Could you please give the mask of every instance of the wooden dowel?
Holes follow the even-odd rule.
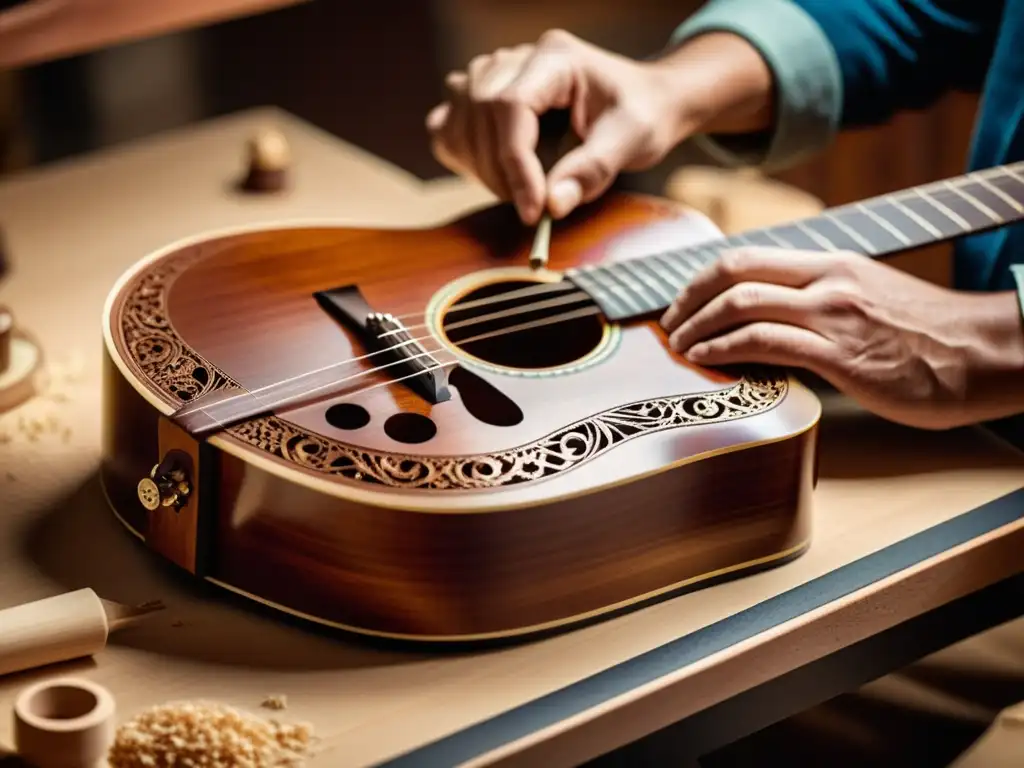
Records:
[[[105,648],[109,633],[163,606],[158,604],[135,608],[101,600],[93,590],[88,588],[10,608],[0,611],[0,675],[6,674],[93,655]]]

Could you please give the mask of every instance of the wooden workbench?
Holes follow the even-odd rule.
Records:
[[[779,569],[684,596],[574,633],[508,649],[446,655],[375,648],[349,638],[323,635],[193,586],[158,563],[117,522],[106,506],[96,478],[99,435],[101,312],[106,293],[122,271],[149,252],[179,238],[249,222],[311,219],[363,225],[420,226],[488,202],[489,196],[461,182],[427,185],[277,110],[256,110],[77,161],[26,173],[0,183],[0,219],[10,250],[13,273],[0,287],[0,302],[11,304],[22,327],[40,340],[54,378],[79,376],[68,402],[35,401],[0,419],[11,441],[0,444],[0,608],[83,586],[125,603],[162,599],[170,609],[139,628],[121,634],[93,660],[0,679],[0,743],[10,745],[10,707],[18,689],[43,676],[76,672],[100,682],[115,692],[121,718],[166,700],[212,698],[255,711],[266,694],[285,694],[290,705],[276,716],[312,722],[322,741],[316,766],[571,765],[591,759],[1015,574],[1024,568],[1024,490],[1024,456],[977,430],[927,435],[881,423],[839,399],[826,398],[813,547],[805,556]],[[270,123],[284,129],[296,157],[293,189],[280,197],[242,198],[231,189],[242,168],[244,142],[253,129]],[[31,441],[17,426],[21,418],[54,424]]]

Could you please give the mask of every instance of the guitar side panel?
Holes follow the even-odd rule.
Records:
[[[547,503],[476,514],[440,514],[377,506],[333,496],[209,446],[206,488],[198,501],[200,517],[213,532],[199,569],[214,583],[275,609],[347,631],[409,640],[450,642],[516,637],[568,627],[669,596],[682,589],[700,587],[786,562],[808,546],[817,431],[816,425],[790,437],[689,462],[643,479],[577,495],[554,495]],[[145,542],[148,515],[137,498],[136,485],[161,458],[158,433],[161,414],[136,391],[108,358],[104,421],[103,482],[108,498],[121,521]]]

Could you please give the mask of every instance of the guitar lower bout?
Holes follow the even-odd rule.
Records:
[[[786,563],[808,547],[820,404],[812,393],[782,371],[754,370],[736,376],[698,368],[672,353],[655,321],[615,318],[578,282],[565,279],[645,239],[696,241],[713,235],[706,220],[652,198],[613,195],[553,228],[550,272],[526,269],[527,241],[509,208],[500,205],[429,231],[363,230],[327,225],[254,228],[201,236],[151,255],[125,274],[109,295],[105,317],[103,485],[117,517],[154,552],[205,581],[304,620],[366,635],[421,642],[463,643],[530,637],[600,619],[685,591]],[[252,415],[237,410],[256,400],[278,406]],[[366,331],[403,341],[376,349]],[[314,383],[350,382],[312,397]],[[363,306],[378,320],[359,327]]]

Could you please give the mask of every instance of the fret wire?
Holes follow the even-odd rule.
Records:
[[[928,222],[898,200],[896,194],[884,196],[888,200],[921,227],[930,233],[934,237],[940,239],[943,237],[942,233],[929,222]]]
[[[1002,171],[1002,175],[1009,176],[1019,182],[1024,183],[1024,179],[1014,171],[1012,169],[1010,166],[1003,166],[999,169]]]
[[[689,282],[694,273],[692,270],[688,273],[682,271],[685,267],[685,265],[680,266],[675,264],[673,260],[668,258],[666,254],[654,254],[652,258],[665,265],[668,270],[678,275],[682,278],[681,284],[685,284]]]
[[[665,259],[665,261],[671,265],[671,267],[675,272],[683,277],[684,282],[689,282],[696,273],[696,271],[689,263],[682,259],[674,260]]]
[[[840,229],[855,241],[870,254],[877,254],[877,249],[869,241],[839,219],[838,215],[830,212],[826,210],[821,216],[831,221]]]
[[[642,312],[647,309],[642,302],[647,297],[642,294],[637,294],[640,300],[634,299],[632,294],[637,293],[632,287],[627,285],[612,272],[607,265],[595,266],[593,273],[594,279],[598,282],[606,285],[609,290],[613,290],[617,292],[627,306],[631,305]],[[601,277],[608,277],[607,283],[602,283]]]
[[[804,222],[803,230],[816,234],[819,238],[817,245],[827,252],[849,250],[856,251],[863,247],[856,237],[851,239],[844,227],[837,222],[831,211],[824,211],[819,215]],[[869,252],[873,252],[875,248],[869,247]]]
[[[745,234],[744,238],[745,242],[741,242],[737,239],[730,238],[731,242],[726,246],[729,248],[735,248],[736,246],[745,247],[777,247],[778,243],[769,235],[768,230],[762,229],[756,229]]]
[[[963,229],[968,230],[972,229],[971,225],[965,220],[953,211],[937,201],[934,195],[927,194],[919,187],[914,190],[919,198],[924,200],[941,213]]]
[[[668,301],[671,302],[679,292],[681,285],[677,285],[674,281],[670,282],[668,281],[643,259],[636,259],[631,262],[639,271],[644,270],[648,272],[652,275],[657,286],[656,290],[661,290],[661,286],[669,286],[661,295],[668,295]]]
[[[1001,222],[1002,218],[983,203],[972,196],[962,188],[955,186],[951,181],[946,180],[943,185],[952,191],[961,198],[976,208],[995,222]]]
[[[696,264],[692,263],[692,260],[696,255],[684,251],[679,254],[682,264],[691,270],[691,277],[701,271],[705,265],[701,261]]]
[[[991,208],[956,186],[957,179],[962,185],[976,179],[1008,201],[1016,209],[1024,212],[1024,208],[978,172],[951,180],[946,180],[908,190],[904,190],[844,206],[836,206],[807,221],[797,221],[775,227],[754,230],[730,236],[728,240],[737,245],[760,245],[750,238],[755,234],[786,243],[786,247],[798,247],[784,238],[776,231],[784,227],[793,227],[804,233],[820,246],[835,250],[836,245],[807,225],[820,217],[828,219],[868,251],[877,251],[872,244],[836,216],[846,208],[862,212],[906,246],[911,246],[915,243],[907,234],[870,207],[871,202],[892,205],[931,236],[940,239],[947,237],[931,223],[901,201],[910,197],[922,200],[953,223],[967,230],[975,228],[941,201],[947,196],[963,199],[996,221],[1003,221]],[[1002,169],[987,169],[988,174]]]
[[[609,262],[598,267],[598,271],[602,274],[607,276],[611,280],[613,285],[621,284],[620,290],[626,292],[639,293],[633,285],[634,281],[631,275],[627,275],[625,279],[621,276],[622,266],[620,262]]]
[[[841,250],[825,237],[816,232],[800,220],[792,223],[809,237],[828,251]]]
[[[675,291],[683,284],[677,279],[676,274],[667,269],[662,268],[656,254],[650,254],[646,257],[642,257],[635,260],[637,264],[642,266],[654,275],[660,280],[673,287]],[[647,262],[657,262],[657,267],[655,264]]]
[[[853,232],[857,233],[870,247],[864,247],[855,241],[851,243],[850,248],[858,252],[874,257],[880,256],[906,248],[906,243],[901,238],[895,236],[886,228],[878,224],[875,219],[851,205],[830,210],[828,215],[835,223],[841,222]],[[891,218],[895,213],[890,207],[885,215]]]
[[[590,276],[593,271],[592,267],[588,266],[579,269],[570,274],[581,282],[592,286],[588,291],[599,303],[603,302],[611,305],[614,314],[628,314],[628,307],[626,305],[627,313],[622,313],[618,308],[623,306],[622,302],[615,296],[611,294],[605,289],[603,285]]]
[[[765,232],[765,228],[759,228],[732,235],[725,241],[727,245],[731,247],[740,246],[749,246],[758,247],[758,243],[751,237]]]
[[[795,246],[780,235],[774,232],[772,228],[767,228],[762,230],[763,235],[773,241],[776,246],[793,249]]]
[[[1009,195],[1016,198],[1024,198],[1024,194],[1020,188],[1024,182],[1020,177],[1007,168],[1002,168],[1000,173],[993,175],[990,179],[992,185]],[[1020,200],[1024,204],[1024,199]]]
[[[855,207],[888,231],[898,240],[909,246],[912,241],[899,229],[871,210],[863,203],[857,203]]]
[[[981,174],[977,174],[975,177],[979,183],[987,188],[994,194],[1002,199],[1019,213],[1024,213],[1024,207],[1020,203],[993,184]]]
[[[996,186],[990,183],[977,171],[963,176],[938,182],[944,187],[943,191],[947,193],[965,201],[971,206],[970,211],[979,210],[997,224],[1005,223],[1016,218],[1019,212],[1017,203]]]
[[[620,273],[625,275],[631,280],[642,287],[646,286],[649,289],[653,290],[657,294],[664,295],[657,283],[652,284],[647,277],[634,273],[629,267],[629,262],[618,262],[613,265]],[[672,296],[668,294],[667,300],[671,301]]]
[[[984,201],[964,187],[975,182],[1019,213],[1024,213],[1024,201],[1017,201],[995,181],[1004,177],[1024,185],[1024,178],[1017,173],[1016,167],[1001,166],[922,186],[828,209],[814,217],[728,236],[712,243],[650,255],[629,263],[619,263],[605,273],[606,280],[602,281],[600,275],[581,275],[611,301],[628,308],[650,300],[656,295],[664,299],[669,289],[678,290],[706,265],[717,258],[723,249],[746,245],[759,246],[758,240],[766,240],[786,248],[799,248],[784,231],[789,229],[828,251],[839,247],[813,226],[828,222],[872,256],[927,242],[931,238],[941,241],[958,236],[956,232],[946,234],[903,201],[919,200],[964,231],[977,230],[950,206],[953,200],[962,200],[997,224],[1006,221],[993,208],[994,200]],[[870,228],[859,231],[853,224],[840,218],[845,210],[863,215],[896,241],[877,245],[871,241]],[[885,205],[921,230],[920,234],[908,231],[884,212]],[[620,270],[627,278],[617,274],[614,270]]]
[[[691,256],[697,259],[701,262],[701,267],[705,266],[716,259],[719,253],[715,252],[710,252],[707,250],[708,246],[703,244],[695,246],[688,251]]]

